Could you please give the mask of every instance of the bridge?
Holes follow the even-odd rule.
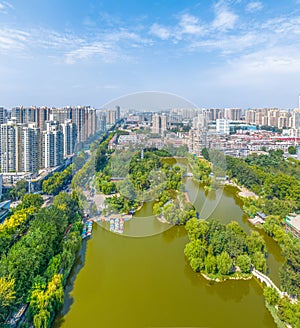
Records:
[[[263,283],[265,283],[267,287],[271,287],[275,289],[277,291],[281,298],[287,295],[287,294],[281,291],[274,283],[270,278],[259,271],[253,268],[252,273],[257,279]]]

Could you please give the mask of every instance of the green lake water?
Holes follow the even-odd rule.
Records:
[[[119,235],[110,232],[98,224],[94,224],[93,235],[84,245],[72,272],[67,287],[64,306],[54,323],[54,327],[70,328],[91,327],[113,328],[156,327],[245,327],[276,327],[271,316],[265,307],[261,287],[254,279],[246,281],[227,281],[223,283],[213,283],[206,280],[199,274],[194,273],[190,268],[183,254],[184,247],[188,240],[184,227],[170,227],[151,217],[151,204],[146,204],[131,221],[125,222],[125,236]],[[191,200],[202,218],[219,218],[224,224],[236,219],[248,233],[252,227],[248,223],[241,208],[241,201],[235,197],[233,189],[228,189],[206,193],[193,179],[186,179],[185,186]],[[282,259],[278,246],[268,237],[261,232],[267,243],[269,254],[268,261],[270,277],[279,285],[278,270]]]

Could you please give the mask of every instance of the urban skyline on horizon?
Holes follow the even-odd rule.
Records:
[[[0,86],[0,105],[9,108],[21,103],[25,106],[54,104],[57,108],[67,104],[88,104],[98,108],[118,97],[146,90],[158,90],[183,96],[198,107],[227,108],[231,107],[248,108],[277,107],[295,109],[298,105],[295,95],[299,93],[300,75],[300,44],[299,40],[300,20],[300,0],[279,1],[261,0],[221,0],[202,2],[194,0],[184,3],[179,1],[141,2],[134,0],[124,2],[94,1],[65,1],[37,2],[30,0],[25,3],[19,0],[0,1],[0,71],[2,79]]]

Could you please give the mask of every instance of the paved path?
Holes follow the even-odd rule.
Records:
[[[279,293],[280,297],[282,297],[287,294],[283,292],[274,284],[274,283],[270,278],[259,271],[255,269],[253,269],[252,272],[253,275],[262,282],[266,284],[267,287],[271,287],[273,288]]]

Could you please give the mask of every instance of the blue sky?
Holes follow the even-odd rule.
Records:
[[[113,99],[123,95],[143,91],[169,92],[184,97],[200,107],[274,107],[293,108],[297,106],[300,89],[300,0],[255,1],[231,0],[174,1],[169,0],[151,1],[98,1],[54,0],[48,1],[28,0],[0,1],[0,106],[33,105],[61,106],[66,105],[91,105],[98,108]]]

